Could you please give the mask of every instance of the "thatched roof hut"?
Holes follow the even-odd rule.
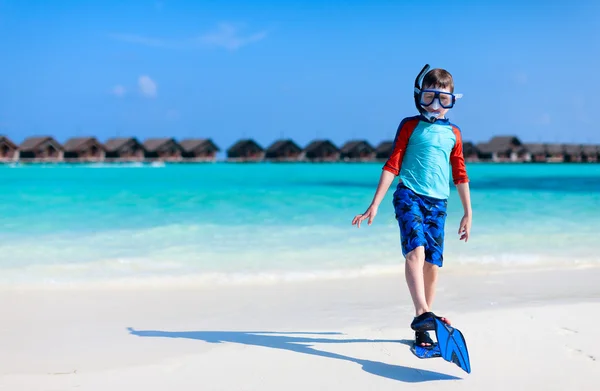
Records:
[[[582,146],[582,153],[583,157],[586,162],[595,162],[599,161],[600,155],[600,146],[587,144]]]
[[[316,162],[335,161],[339,160],[340,156],[340,149],[334,144],[330,140],[320,139],[318,140],[313,140],[304,148],[303,153],[305,159],[309,161]]]
[[[516,136],[509,135],[505,136],[496,136],[486,143],[481,143],[476,146],[479,152],[479,157],[481,160],[502,161],[523,161],[528,160],[528,154],[521,141]]]
[[[64,161],[89,162],[94,162],[103,161],[105,157],[105,148],[103,144],[98,141],[95,137],[79,137],[70,139],[63,145],[64,151]]]
[[[546,153],[546,145],[541,143],[526,143],[522,145],[526,148],[529,153],[532,154],[541,155]]]
[[[30,137],[24,140],[19,147],[19,160],[26,162],[55,162],[62,161],[63,157],[63,148],[61,144],[56,141],[53,137],[47,136],[37,136],[33,137]]]
[[[298,161],[302,152],[302,148],[297,145],[293,140],[289,139],[281,139],[283,140],[278,140],[271,144],[267,149],[265,153],[265,159],[272,161]]]
[[[0,162],[9,162],[17,160],[18,156],[18,146],[14,143],[6,136],[0,136]]]
[[[527,151],[529,155],[529,160],[533,162],[545,162],[547,158],[547,150],[545,144],[537,143],[527,143],[522,145]]]
[[[342,147],[340,156],[342,160],[351,161],[367,161],[374,160],[375,156],[375,148],[365,140],[352,140],[345,143]]]
[[[467,141],[463,141],[463,156],[466,161],[475,161],[479,160],[479,155],[480,153],[477,147],[471,142]]]
[[[231,161],[259,161],[263,159],[265,155],[265,152],[262,146],[261,146],[255,141],[251,139],[243,139],[238,141],[227,150],[227,159]]]
[[[546,148],[547,160],[549,162],[565,162],[565,148],[564,144],[556,143],[552,143],[550,144],[546,144]]]
[[[179,143],[173,138],[151,138],[144,141],[143,144],[145,151],[145,159],[152,161],[179,161],[182,159],[183,149]]]
[[[583,159],[583,154],[582,145],[576,144],[564,144],[565,161],[570,162],[581,162]]]
[[[125,137],[123,138],[114,138],[107,140],[104,145],[105,149],[105,161],[126,162],[138,162],[144,160],[145,150],[142,144],[134,137]]]
[[[375,149],[375,158],[378,160],[387,160],[390,156],[393,151],[394,144],[393,140],[391,141],[382,141]]]
[[[180,140],[179,144],[183,150],[182,156],[185,161],[215,161],[217,152],[221,149],[210,139],[203,139],[199,138],[197,139],[192,138],[188,139]]]

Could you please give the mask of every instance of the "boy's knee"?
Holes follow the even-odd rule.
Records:
[[[424,262],[424,269],[428,271],[436,271],[439,267],[439,266],[431,262]]]
[[[424,248],[423,246],[419,246],[414,249],[408,253],[407,253],[405,257],[406,261],[412,263],[414,262],[419,263],[423,263],[425,259],[425,253]]]
[[[423,265],[423,272],[427,279],[433,282],[437,279],[438,272],[439,266],[430,262],[426,261],[425,261]]]

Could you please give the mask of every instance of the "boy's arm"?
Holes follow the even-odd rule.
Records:
[[[371,224],[377,212],[378,208],[395,177],[399,175],[404,154],[407,147],[410,136],[414,127],[405,126],[407,120],[405,119],[400,124],[397,130],[395,138],[392,152],[383,167],[375,194],[371,203],[364,213],[354,217],[352,224],[360,228],[360,223],[364,220],[368,218],[368,224]]]
[[[461,183],[457,184],[457,188],[460,199],[463,206],[464,214],[466,216],[472,216],[472,213],[470,197],[470,190],[468,181],[463,183]]]
[[[458,230],[459,240],[465,240],[465,244],[469,239],[472,221],[472,212],[471,208],[469,186],[468,182],[465,182],[457,184],[457,188],[464,210],[464,214],[460,222],[459,228]]]
[[[376,208],[379,206],[395,177],[399,175],[401,168],[402,162],[408,143],[408,141],[412,132],[411,127],[405,126],[408,120],[403,120],[399,125],[394,140],[393,149],[389,157],[383,167],[378,186],[371,205]]]
[[[466,170],[465,162],[463,152],[463,148],[462,137],[459,129],[453,126],[453,129],[456,139],[455,145],[450,156],[450,160],[452,167],[452,171],[453,181],[457,188],[462,205],[466,216],[471,216],[472,213],[470,197],[469,180]]]
[[[410,137],[415,127],[418,120],[409,118],[402,120],[397,129],[393,144],[393,149],[389,157],[383,166],[383,170],[390,171],[395,177],[399,175],[403,159],[408,143]],[[408,122],[412,120],[412,124]]]
[[[376,190],[375,194],[369,208],[373,208],[377,209],[385,196],[387,192],[395,177],[395,175],[389,171],[383,168],[379,181],[378,186]]]

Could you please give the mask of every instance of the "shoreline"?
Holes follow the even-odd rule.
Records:
[[[91,296],[122,295],[124,299],[136,301],[136,297],[154,297],[169,295],[180,298],[189,297],[202,307],[217,303],[223,307],[239,305],[238,301],[243,298],[242,302],[252,302],[259,298],[266,301],[272,299],[273,292],[278,292],[278,299],[311,306],[321,299],[319,292],[328,300],[351,303],[356,302],[368,303],[373,307],[401,305],[412,310],[412,304],[403,273],[392,273],[387,275],[363,276],[342,279],[282,281],[268,283],[212,284],[146,284],[142,285],[128,284],[88,284],[65,286],[30,286],[0,287],[1,301],[13,295],[23,298],[34,298],[52,294],[58,297],[72,298],[73,292]],[[487,309],[506,308],[547,303],[569,303],[600,300],[600,267],[583,267],[579,268],[490,271],[476,271],[469,273],[448,273],[440,272],[435,307],[450,308],[454,311],[476,312]]]
[[[222,272],[211,272],[161,276],[155,275],[120,277],[109,277],[105,279],[69,281],[24,282],[0,283],[0,292],[21,291],[48,291],[125,290],[157,290],[165,291],[186,289],[184,290],[227,289],[278,286],[282,285],[301,286],[305,284],[336,284],[346,282],[353,283],[360,280],[366,281],[398,279],[404,282],[404,262],[393,264],[368,265],[356,268],[323,269],[315,270],[287,270],[240,273]],[[575,272],[589,269],[594,273],[598,272],[600,277],[600,262],[595,261],[567,264],[559,261],[553,262],[539,261],[531,264],[501,263],[475,264],[476,263],[447,265],[440,269],[440,278],[446,276],[453,279],[487,276],[502,276],[531,275],[537,273]]]

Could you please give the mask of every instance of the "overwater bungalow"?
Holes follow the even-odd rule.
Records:
[[[533,162],[546,162],[547,157],[547,153],[545,144],[537,143],[526,143],[522,145],[527,151],[529,155],[528,161]]]
[[[172,138],[149,138],[142,143],[145,150],[144,158],[148,161],[158,161],[165,162],[182,161],[183,149],[179,143]]]
[[[59,162],[63,160],[63,153],[64,151],[62,145],[56,141],[53,137],[47,136],[38,136],[34,137],[30,137],[24,140],[19,146],[19,160],[23,162]]]
[[[265,150],[255,141],[251,139],[243,139],[238,141],[227,150],[227,160],[234,162],[254,162],[263,160],[265,155]]]
[[[565,161],[565,145],[557,143],[553,143],[551,144],[546,144],[546,150],[547,162],[556,162],[561,163]]]
[[[216,161],[216,155],[221,149],[210,139],[184,139],[178,143],[183,150],[182,157],[184,161],[203,162],[212,161]]]
[[[592,145],[587,144],[589,145],[583,145],[582,150],[582,154],[585,162],[598,162],[600,157],[600,146]]]
[[[339,160],[340,156],[340,149],[334,144],[329,140],[322,139],[324,140],[313,140],[304,148],[303,152],[303,156],[305,160],[313,162],[331,162]]]
[[[463,156],[465,160],[465,161],[469,162],[480,161],[479,156],[480,152],[476,146],[471,142],[467,141],[463,141]]]
[[[565,144],[564,146],[565,160],[567,162],[582,162],[583,160],[583,153],[582,146],[578,144]]]
[[[375,159],[380,161],[384,161],[388,159],[393,151],[394,143],[393,141],[382,141],[375,149]]]
[[[63,145],[64,151],[64,160],[68,162],[100,162],[104,160],[105,156],[105,148],[103,144],[98,141],[95,137],[79,137],[70,139]]]
[[[107,140],[104,145],[105,149],[105,161],[118,162],[140,162],[144,160],[145,150],[142,144],[134,137],[126,137],[124,138],[114,138]]]
[[[483,160],[497,162],[515,162],[517,161],[521,162],[529,160],[529,158],[527,150],[521,142],[516,136],[496,136],[486,143],[481,143],[476,146],[479,152],[479,156],[480,160]]]
[[[18,160],[18,146],[5,136],[0,136],[0,162],[12,162]]]
[[[283,140],[278,140],[273,143],[266,149],[265,156],[265,160],[278,162],[287,161],[298,161],[300,158],[302,152],[302,148],[297,145],[293,140],[289,139],[281,139]]]
[[[352,140],[347,142],[343,145],[341,149],[340,158],[345,161],[373,161],[375,158],[375,148],[371,145],[365,140]]]

